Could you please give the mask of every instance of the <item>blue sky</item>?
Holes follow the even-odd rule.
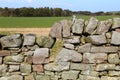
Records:
[[[58,7],[64,9],[68,9],[74,11],[90,11],[94,12],[101,11],[106,11],[104,12],[109,11],[120,11],[120,5],[119,7],[120,3],[120,0],[0,0],[0,7],[8,7],[12,8],[27,7],[36,7],[34,8],[39,7],[54,7],[52,8]]]

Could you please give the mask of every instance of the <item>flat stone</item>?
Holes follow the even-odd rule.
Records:
[[[113,18],[113,22],[112,29],[119,28],[120,26],[120,18]]]
[[[79,79],[77,80],[102,80],[98,77],[96,77],[84,75],[79,75]]]
[[[47,48],[39,48],[34,51],[33,60],[33,64],[43,64],[47,62],[45,62],[46,60],[49,56],[49,49]]]
[[[109,54],[108,57],[108,62],[112,64],[119,64],[120,60],[119,59],[119,55],[117,54]]]
[[[2,77],[1,76],[0,80],[17,80],[15,79],[19,80],[23,80],[23,77],[19,75],[11,75],[13,76],[10,76],[6,77],[8,76]]]
[[[76,20],[75,21],[72,27],[72,33],[78,34],[82,34],[84,27],[83,29],[85,20],[83,19],[78,19]]]
[[[76,80],[78,77],[78,75],[80,71],[76,71],[70,70],[72,71],[63,71],[62,74],[62,79],[65,80]]]
[[[2,64],[3,60],[2,59],[4,58],[0,57],[0,64]]]
[[[44,71],[43,66],[41,65],[33,65],[32,67],[34,72],[43,73]]]
[[[74,50],[74,45],[72,44],[64,44],[64,47],[68,49]]]
[[[9,72],[18,71],[19,71],[20,67],[19,65],[9,65]]]
[[[117,52],[118,51],[118,47],[111,46],[109,47],[98,47],[92,46],[90,52],[97,53],[108,53]]]
[[[50,76],[46,75],[42,76],[43,75],[37,75],[35,80],[50,80]]]
[[[5,50],[1,50],[0,53],[0,57],[7,56],[11,55],[10,54],[10,51]]]
[[[112,34],[111,44],[118,45],[120,45],[120,32],[113,31]]]
[[[79,53],[73,50],[71,50],[63,48],[57,55],[55,58],[55,62],[62,61],[72,62],[70,61],[74,62],[81,62],[82,60],[82,55]]]
[[[33,75],[27,75],[29,76],[25,76],[24,79],[25,80],[35,80]]]
[[[27,74],[31,73],[31,69],[32,69],[30,64],[26,63],[21,63],[20,68],[20,72],[23,73],[29,73]]]
[[[120,77],[111,77],[107,76],[103,76],[102,75],[101,80],[119,80],[120,78]]]
[[[81,74],[84,75],[90,76],[97,77],[99,76],[99,72],[95,71],[87,70],[83,71],[82,70]]]
[[[0,76],[4,76],[6,73],[7,69],[7,65],[3,64],[1,65],[0,66]]]
[[[83,56],[83,63],[106,63],[107,61],[107,54],[105,53],[84,53]]]
[[[114,76],[112,77],[117,76],[119,77],[120,75],[120,71],[110,71],[108,72],[109,76]]]

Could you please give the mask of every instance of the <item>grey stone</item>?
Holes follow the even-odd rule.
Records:
[[[9,72],[18,71],[19,71],[20,67],[19,65],[9,65]]]
[[[97,77],[99,76],[99,72],[95,71],[87,70],[83,71],[80,73],[83,75],[85,75]]]
[[[86,43],[86,44],[78,47],[78,52],[82,53],[89,52],[90,52],[91,47],[91,43]]]
[[[100,71],[111,70],[115,70],[115,66],[116,68],[115,64],[98,64],[96,67],[96,71]]]
[[[83,63],[106,63],[107,61],[107,54],[105,53],[84,53],[83,56]]]
[[[110,71],[108,72],[109,76],[114,76],[112,77],[117,76],[119,77],[120,75],[120,71]]]
[[[107,76],[103,76],[102,75],[101,80],[120,80],[120,77],[111,77]]]
[[[56,40],[48,36],[41,36],[37,38],[37,41],[36,41],[39,46],[46,48],[51,48],[53,45],[55,41]]]
[[[4,76],[6,73],[7,69],[7,65],[3,64],[1,65],[0,66],[0,76]]]
[[[0,38],[0,41],[3,48],[14,48],[18,47],[19,48],[22,44],[22,38],[21,34],[13,34],[15,35],[11,35]]]
[[[113,18],[113,22],[112,29],[119,28],[120,26],[120,18]]]
[[[36,80],[50,80],[50,76],[46,75],[42,76],[43,75],[37,75],[36,78]]]
[[[74,50],[74,45],[72,44],[64,44],[64,46],[65,48]]]
[[[62,24],[58,23],[55,23],[52,27],[49,33],[49,35],[53,38],[62,38]]]
[[[108,62],[112,64],[118,64],[120,62],[119,57],[119,55],[117,54],[109,54],[108,57]]]
[[[39,48],[35,50],[33,56],[33,64],[43,64],[47,62],[45,62],[46,60],[49,56],[49,49],[47,48]]]
[[[82,60],[82,55],[79,53],[73,50],[71,50],[63,48],[57,55],[55,58],[55,62],[58,61],[68,61],[77,62],[81,62]]]
[[[24,40],[23,45],[26,46],[33,46],[35,44],[36,36],[33,34],[27,34],[25,35],[24,36]]]
[[[6,77],[8,76],[2,77],[1,76],[0,80],[17,80],[15,79],[19,80],[23,80],[23,77],[19,75],[12,75],[10,76]]]
[[[103,46],[97,47],[93,46],[92,45],[91,50],[90,52],[97,53],[108,53],[117,52],[118,51],[118,47],[111,46],[109,47],[101,47]]]
[[[111,44],[118,45],[120,45],[120,32],[113,31],[112,34]]]
[[[72,27],[72,33],[78,34],[82,34],[84,27],[83,29],[85,20],[83,19],[77,19],[79,20],[75,20],[75,22]]]
[[[98,77],[95,77],[86,75],[79,75],[79,79],[77,80],[102,80]]]
[[[76,80],[78,77],[78,75],[80,71],[75,71],[72,70],[68,71],[63,71],[62,74],[62,79],[65,80]]]
[[[107,43],[105,35],[90,35],[92,36],[88,36],[86,39],[86,41],[95,45],[99,45],[106,44]]]
[[[85,32],[89,33],[90,34],[94,34],[94,32],[97,26],[98,22],[98,20],[96,18],[92,17],[91,17],[89,21],[87,26],[86,27]]]
[[[27,74],[31,73],[31,69],[32,69],[30,64],[23,62],[25,63],[21,63],[20,68],[20,72],[23,73],[27,73]]]

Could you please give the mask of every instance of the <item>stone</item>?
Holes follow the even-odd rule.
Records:
[[[120,66],[119,65],[115,67],[116,72],[117,71],[120,71]]]
[[[100,46],[101,47],[92,46],[90,52],[97,53],[108,53],[117,52],[118,51],[118,47],[112,46],[108,47],[104,47]]]
[[[22,44],[22,38],[21,34],[15,34],[13,35],[7,36],[0,38],[0,41],[3,48],[19,48]]]
[[[108,72],[106,71],[101,71],[100,73],[99,71],[99,76],[107,76],[108,74]]]
[[[72,44],[64,44],[64,47],[68,49],[74,50],[74,45]]]
[[[0,57],[7,56],[11,55],[10,54],[10,51],[5,50],[1,50],[0,53]]]
[[[105,53],[84,53],[83,56],[83,63],[106,63],[107,61],[107,54]]]
[[[95,70],[95,64],[89,64],[77,63],[71,63],[70,68],[72,70],[84,70],[82,71],[87,70],[91,70],[89,71],[94,70]]]
[[[37,75],[35,80],[50,80],[50,76],[46,75],[42,76],[43,75]]]
[[[44,72],[46,76],[47,75],[48,75],[52,77],[55,76],[55,73],[50,71],[46,71]]]
[[[33,58],[33,64],[43,64],[47,62],[45,62],[46,60],[49,56],[49,49],[47,48],[38,48],[34,51]]]
[[[39,37],[38,37],[36,41],[39,46],[45,48],[52,48],[53,44],[54,46],[55,41],[56,40],[48,36],[41,36]]]
[[[28,51],[23,53],[25,54],[23,55],[28,56],[32,56],[34,53],[34,51]]]
[[[78,77],[78,75],[80,71],[76,71],[70,70],[72,71],[63,71],[62,74],[62,79],[65,80],[76,80]]]
[[[64,20],[60,21],[60,23],[61,23],[63,27],[62,31],[63,29],[62,35],[63,33],[63,37],[69,37],[70,35],[71,28],[72,24],[72,21]]]
[[[101,80],[120,80],[120,77],[111,77],[107,76],[103,76],[102,75]]]
[[[115,64],[98,64],[96,67],[96,71],[100,71],[111,70],[115,70],[115,66],[116,68]]]
[[[6,74],[7,68],[8,66],[4,64],[1,64],[0,67],[0,76],[4,76]]]
[[[86,43],[87,42],[91,43],[95,45],[99,45],[106,44],[107,43],[105,35],[90,35],[92,36],[88,36],[86,39]]]
[[[109,76],[113,77],[111,76],[115,77],[113,76],[118,76],[119,78],[120,74],[120,71],[110,71],[108,72]]]
[[[23,46],[33,46],[35,43],[36,38],[35,34],[26,34],[25,36],[24,34],[24,39]]]
[[[75,20],[74,24],[72,26],[72,33],[78,34],[82,34],[84,28],[84,24],[85,20],[83,19],[78,19],[76,20]]]
[[[41,65],[33,65],[32,67],[34,72],[43,73],[44,71],[43,66]]]
[[[99,76],[99,72],[95,71],[87,70],[85,70],[80,72],[82,73],[80,74],[89,76],[98,77]]]
[[[0,64],[2,64],[3,60],[2,59],[4,58],[0,57]]]
[[[32,46],[26,46],[28,50],[35,51],[36,48],[38,48],[40,47],[36,44]]]
[[[62,38],[62,24],[58,23],[55,23],[52,27],[49,33],[49,35],[53,38]]]
[[[8,76],[2,77],[1,76],[0,80],[17,80],[15,79],[19,80],[23,80],[23,77],[20,75],[12,75],[10,76],[6,77]]]
[[[33,75],[27,75],[29,76],[25,76],[24,79],[25,80],[35,80]]]
[[[32,64],[33,62],[33,56],[27,56],[26,61],[27,63]]]
[[[63,61],[68,62],[72,62],[70,61],[75,62],[81,62],[82,60],[82,55],[79,53],[73,50],[71,50],[63,48],[57,55],[55,58],[55,62],[61,61],[65,62]]]
[[[98,22],[98,20],[96,18],[92,17],[91,17],[89,21],[87,27],[86,25],[85,32],[86,32],[90,34],[94,34],[94,32],[97,26]]]
[[[108,33],[105,33],[105,35],[107,39],[111,39],[112,36],[110,32],[106,32]]]
[[[120,60],[119,59],[119,55],[117,54],[109,54],[108,57],[108,62],[112,64],[119,64]]]
[[[20,67],[19,65],[9,65],[9,72],[19,71]]]
[[[70,44],[68,43],[75,44],[80,43],[80,36],[71,36],[68,38],[63,38],[63,42],[66,43],[67,43]]]
[[[21,63],[20,68],[20,72],[23,73],[27,73],[27,74],[31,73],[31,69],[32,69],[30,64],[23,62],[25,63]]]
[[[70,62],[55,62],[53,63],[45,64],[44,67],[45,70],[52,71],[56,71],[61,72],[59,71],[69,70]]]
[[[115,30],[115,31],[120,33],[120,28],[116,29]]]
[[[120,32],[113,31],[112,34],[111,44],[118,45],[120,45]]]
[[[119,28],[120,26],[120,18],[113,18],[113,22],[112,29]]]
[[[19,55],[7,56],[4,58],[4,63],[8,64],[13,62],[17,63],[21,63],[23,61],[24,57],[22,54],[17,54]]]
[[[90,52],[91,47],[91,43],[86,43],[86,44],[78,47],[78,52],[81,53]]]
[[[79,79],[77,80],[102,80],[98,77],[95,77],[86,75],[79,75]]]
[[[100,21],[98,26],[96,30],[96,34],[103,34],[109,31],[109,30],[112,25],[112,19],[107,19],[109,20],[101,21]]]

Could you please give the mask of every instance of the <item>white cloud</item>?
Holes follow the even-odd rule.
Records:
[[[26,0],[30,3],[34,0]]]

